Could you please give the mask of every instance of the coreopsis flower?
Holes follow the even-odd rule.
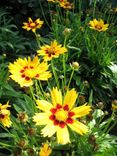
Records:
[[[36,122],[36,125],[47,125],[41,130],[41,134],[45,137],[50,137],[54,135],[56,132],[57,136],[57,142],[61,144],[63,144],[70,143],[70,139],[69,134],[68,127],[79,134],[82,135],[88,132],[88,127],[76,119],[77,118],[87,115],[91,111],[91,107],[86,105],[86,104],[83,105],[78,107],[74,107],[75,103],[76,100],[78,95],[74,89],[68,90],[63,100],[61,91],[56,88],[53,88],[52,92],[51,90],[51,95],[52,103],[49,102],[44,100],[38,100],[36,101],[37,105],[38,108],[44,112],[38,113],[37,112],[33,118],[33,121]]]
[[[27,30],[27,31],[32,30],[33,32],[37,31],[35,30],[41,28],[44,22],[39,19],[41,18],[39,18],[34,21],[29,17],[28,20],[27,24],[26,22],[22,23],[25,25],[21,27]]]
[[[49,143],[44,143],[40,150],[39,155],[40,156],[49,156],[50,155],[52,151],[48,144]]]
[[[112,110],[117,111],[117,100],[113,100],[115,101],[112,101]]]
[[[52,41],[50,45],[46,45],[42,46],[40,50],[37,50],[38,55],[40,56],[44,56],[44,60],[47,61],[51,60],[53,58],[57,58],[59,55],[64,53],[68,51],[67,50],[64,46],[63,48],[62,45],[56,42],[58,41],[54,40],[53,43]]]
[[[11,78],[16,82],[22,87],[24,86],[28,87],[32,85],[33,85],[33,79],[41,80],[45,81],[43,80],[49,80],[47,79],[51,77],[51,74],[48,70],[47,72],[48,68],[48,64],[45,62],[41,62],[41,64],[37,56],[35,56],[32,61],[30,57],[22,59],[23,58],[18,58],[14,63],[10,63],[8,67],[9,69],[10,74],[11,72],[10,78]]]
[[[10,103],[8,101],[7,104],[2,105],[0,102],[0,122],[3,126],[8,127],[10,127],[12,122],[11,123],[10,116],[10,110],[9,112],[8,107],[12,107],[8,104]]]
[[[73,4],[66,0],[61,0],[59,3],[60,7],[61,7],[65,9],[72,9],[73,8]]]
[[[102,31],[106,31],[108,28],[109,24],[104,24],[104,22],[101,18],[100,20],[95,19],[89,22],[89,27],[92,29],[96,30],[100,32]]]

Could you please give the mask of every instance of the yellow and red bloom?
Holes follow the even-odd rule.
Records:
[[[51,45],[46,45],[42,46],[40,50],[37,50],[38,55],[40,56],[44,56],[44,60],[47,61],[51,60],[53,58],[57,58],[59,55],[64,53],[68,51],[67,50],[64,46],[63,48],[62,45],[57,43],[57,42],[55,39],[52,43],[51,41]]]
[[[65,9],[72,9],[73,8],[73,4],[66,0],[61,0],[59,3],[60,7],[61,7]]]
[[[91,107],[90,106],[86,106],[86,104],[82,105],[83,106],[75,107],[74,109],[75,102],[77,98],[78,95],[74,89],[67,91],[66,95],[65,96],[63,101],[62,99],[62,95],[61,91],[56,88],[53,88],[53,90],[51,92],[52,103],[49,102],[44,100],[37,100],[36,102],[38,106],[36,107],[45,112],[38,113],[37,112],[33,118],[33,121],[36,122],[36,125],[46,125],[41,131],[42,134],[45,138],[46,136],[50,137],[56,133],[57,135],[57,142],[61,144],[71,143],[70,142],[70,140],[68,128],[69,127],[74,131],[82,135],[88,132],[88,127],[76,119],[77,118],[87,115],[91,111]]]
[[[89,27],[92,29],[96,30],[100,32],[102,31],[106,31],[108,28],[109,24],[104,24],[104,22],[101,18],[100,20],[95,19],[89,22]]]
[[[39,151],[39,156],[49,156],[50,155],[52,151],[48,144],[49,143],[44,143],[42,147],[41,148],[40,153]]]
[[[33,85],[33,79],[41,80],[45,81],[52,76],[51,75],[51,74],[48,70],[47,72],[48,68],[48,64],[46,62],[42,62],[40,63],[38,58],[39,57],[35,56],[32,61],[30,57],[22,59],[23,58],[18,58],[14,63],[10,63],[8,67],[9,69],[10,74],[11,72],[10,78],[11,78],[16,82],[22,87],[25,86],[27,87]]]
[[[10,107],[9,102],[7,102],[7,104],[2,105],[0,102],[0,123],[2,123],[2,125],[6,127],[10,127],[12,122],[11,123],[10,116],[10,111],[6,108]]]
[[[22,27],[22,28],[28,30],[26,31],[32,30],[33,32],[37,31],[35,30],[41,28],[44,22],[39,19],[41,18],[39,18],[34,21],[29,17],[28,20],[27,24],[26,22],[22,23],[25,25],[23,26]]]

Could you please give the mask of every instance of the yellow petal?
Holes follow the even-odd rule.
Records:
[[[86,115],[89,114],[90,110],[91,112],[91,106],[86,106],[86,104],[83,105],[78,107],[76,107],[71,110],[75,113],[74,117],[81,117]]]
[[[53,106],[52,104],[44,100],[36,100],[37,107],[41,110],[46,112],[50,110]]]
[[[51,96],[53,105],[56,106],[58,104],[62,105],[62,96],[61,91],[56,88],[53,88],[52,92],[51,90]]]
[[[67,91],[67,92],[64,99],[63,105],[68,105],[70,110],[74,105],[78,95],[74,89],[73,89],[69,91]]]
[[[64,128],[57,127],[57,142],[60,144],[65,144],[70,143],[70,141],[68,129],[66,125]]]
[[[31,18],[29,16],[28,20],[29,22],[33,22]]]
[[[49,119],[49,115],[46,113],[36,113],[33,117],[33,121],[36,122],[36,125],[45,125],[51,122],[53,122]]]
[[[74,121],[74,123],[72,124],[68,124],[69,127],[74,131],[80,134],[81,135],[82,135],[88,132],[88,127],[83,124],[82,123],[78,121]]]
[[[50,137],[55,134],[57,130],[57,126],[54,126],[53,123],[51,123],[47,125],[41,130],[41,132],[44,137],[48,137],[46,136]]]

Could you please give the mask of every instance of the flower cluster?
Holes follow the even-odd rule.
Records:
[[[0,123],[4,124],[3,125],[3,126],[8,127],[10,127],[12,122],[11,123],[10,116],[10,111],[6,108],[10,107],[9,102],[7,102],[7,104],[2,105],[0,102]]]
[[[37,112],[33,118],[33,121],[36,122],[36,125],[46,125],[41,131],[42,134],[45,138],[46,136],[50,137],[57,133],[57,142],[61,144],[63,144],[70,143],[70,139],[68,129],[68,127],[79,134],[82,135],[88,132],[88,127],[82,123],[75,119],[86,115],[91,111],[91,107],[90,106],[86,106],[86,104],[82,105],[83,106],[75,107],[74,109],[75,102],[77,98],[78,95],[74,89],[67,91],[63,101],[62,100],[62,95],[61,91],[56,88],[53,88],[53,89],[51,92],[52,103],[49,102],[44,100],[37,100],[36,102],[38,106],[36,107],[45,112],[38,113]]]
[[[23,58],[18,58],[14,63],[10,63],[8,67],[9,69],[10,74],[11,72],[10,78],[11,78],[18,83],[21,87],[25,86],[28,87],[32,85],[33,85],[33,79],[42,80],[49,80],[47,79],[51,77],[51,74],[48,70],[47,72],[48,68],[48,64],[45,62],[41,62],[40,64],[39,58],[36,56],[35,56],[32,61],[30,57],[22,59]]]

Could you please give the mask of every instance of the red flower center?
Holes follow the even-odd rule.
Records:
[[[69,106],[67,105],[66,105],[62,107],[59,103],[58,105],[57,103],[56,108],[54,108],[50,109],[51,113],[52,113],[49,117],[49,119],[53,121],[54,125],[57,125],[61,127],[62,128],[66,127],[65,126],[65,125],[70,124],[74,123],[73,122],[73,121],[72,117],[76,114],[75,113],[69,110]]]

